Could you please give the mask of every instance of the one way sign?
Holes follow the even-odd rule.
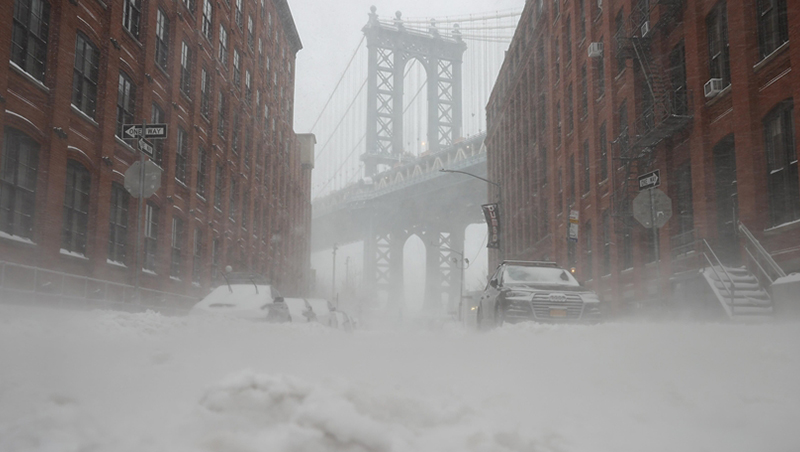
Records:
[[[146,129],[144,138],[151,138],[162,139],[167,138],[167,124],[148,124]],[[122,134],[125,139],[133,139],[141,137],[142,133],[142,124],[124,124],[122,130]]]
[[[653,188],[660,186],[660,170],[656,170],[649,173],[639,176],[638,179],[639,189],[640,191]]]

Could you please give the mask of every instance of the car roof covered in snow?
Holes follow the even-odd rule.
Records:
[[[260,310],[264,305],[273,301],[271,287],[268,285],[255,285],[250,283],[248,284],[231,284],[230,287],[226,284],[217,287],[202,300],[195,305],[193,309],[216,312],[223,311],[246,310]]]

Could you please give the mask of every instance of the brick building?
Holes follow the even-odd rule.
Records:
[[[53,275],[68,274],[124,285],[135,281],[134,261],[137,233],[137,201],[123,188],[123,174],[139,157],[132,142],[120,139],[122,123],[168,123],[169,138],[155,141],[154,161],[163,169],[160,189],[145,202],[141,283],[144,288],[196,297],[204,294],[225,266],[259,272],[286,293],[301,293],[308,281],[310,250],[310,174],[313,164],[313,141],[293,132],[294,67],[301,43],[286,0],[9,0],[0,5],[5,26],[0,27],[0,60],[9,62],[0,72],[0,143],[0,260],[26,281],[19,289],[39,291]],[[36,268],[40,274],[34,282],[28,274]],[[10,272],[1,284],[14,285]],[[300,140],[312,150],[301,152]]]
[[[800,270],[800,213],[795,131],[799,121],[793,114],[793,93],[800,95],[800,81],[792,67],[800,65],[800,47],[791,43],[800,40],[800,4],[787,0],[532,0],[527,3],[488,105],[488,161],[490,178],[502,183],[502,220],[505,258],[551,259],[576,268],[579,276],[621,310],[632,306],[629,302],[659,299],[680,281],[679,275],[699,264],[694,259],[704,238],[723,262],[738,265],[747,259],[737,225],[740,220],[786,272]],[[636,177],[655,169],[661,170],[661,189],[672,199],[673,216],[659,232],[660,266],[655,260],[654,235],[631,218],[631,200],[637,195]],[[567,228],[571,211],[578,212],[579,235],[577,243],[568,241]]]

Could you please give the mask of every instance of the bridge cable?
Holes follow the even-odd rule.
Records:
[[[334,88],[334,89],[323,107],[318,117],[317,117],[310,130],[312,133],[320,119],[326,110],[330,102],[338,89],[340,85],[351,65],[358,53],[365,39],[365,36],[362,36],[356,49],[350,59],[347,65]]]
[[[339,128],[343,122],[346,118],[347,113],[351,110],[367,83],[368,78],[366,78],[346,110],[342,117],[337,124],[331,134],[315,157],[315,160],[317,160],[329,144],[335,133]]]

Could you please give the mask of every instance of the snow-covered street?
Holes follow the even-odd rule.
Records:
[[[0,305],[0,451],[116,452],[395,451],[665,452],[686,451],[800,451],[800,384],[800,324],[761,325],[613,323],[590,326],[515,325],[480,334],[451,324],[437,330],[418,328],[364,329],[350,334],[316,325],[274,325],[205,317],[171,317],[103,311],[86,312],[43,310]]]

